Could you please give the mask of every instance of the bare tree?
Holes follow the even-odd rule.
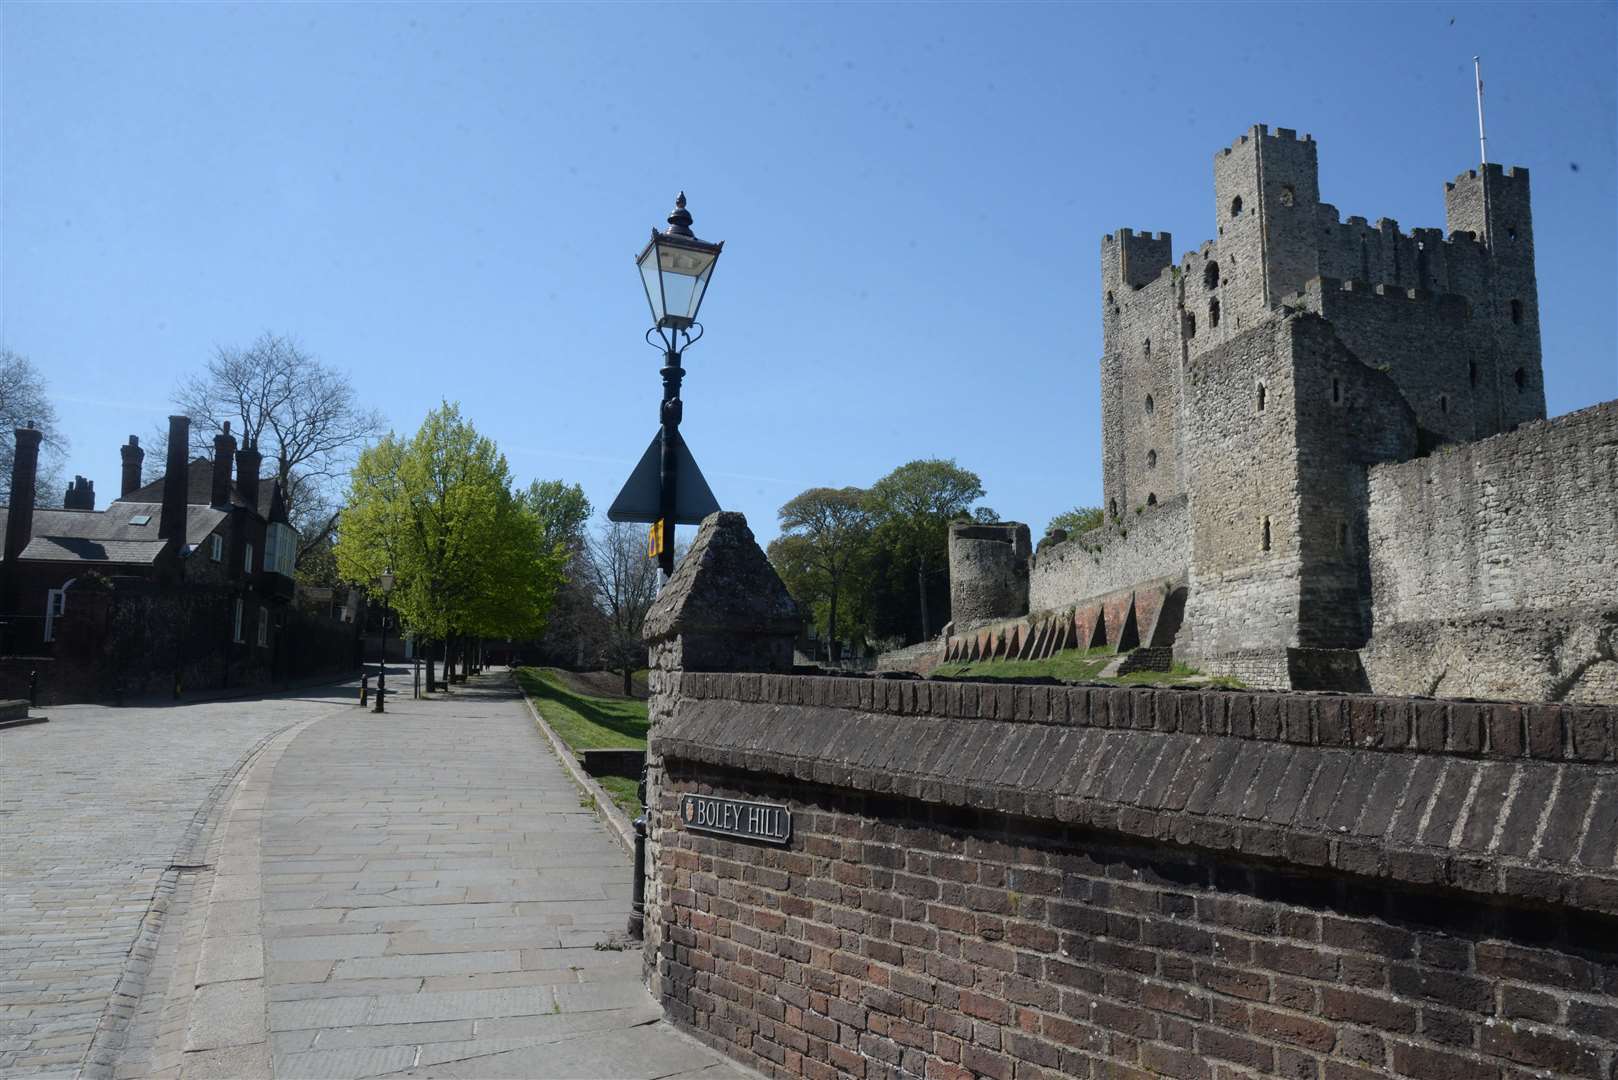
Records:
[[[646,539],[643,527],[619,522],[605,522],[588,538],[586,562],[597,604],[607,623],[606,658],[609,667],[622,671],[624,696],[632,696],[632,672],[645,664],[647,652],[641,634],[646,615],[657,594],[658,584],[657,563],[646,555]]]
[[[31,424],[44,432],[36,485],[38,506],[59,506],[63,495],[62,470],[68,443],[60,433],[56,411],[48,396],[45,380],[29,359],[7,348],[0,347],[0,492],[8,505],[16,444],[10,434],[13,429]]]
[[[319,362],[290,338],[266,332],[245,349],[220,347],[204,372],[183,380],[172,397],[177,409],[192,418],[193,453],[211,454],[212,439],[228,420],[242,445],[253,444],[274,464],[274,475],[281,484],[292,522],[301,535],[300,557],[328,540],[338,518],[337,494],[359,449],[382,432],[384,420],[375,410],[364,408],[346,374]]]

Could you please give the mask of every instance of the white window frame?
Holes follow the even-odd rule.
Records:
[[[216,562],[221,562],[223,559],[223,537],[216,533],[210,536],[210,560]]]
[[[61,587],[48,590],[45,614],[43,640],[48,643],[54,641],[54,620],[65,615],[65,605],[66,591],[72,584],[74,580],[70,580]]]
[[[245,544],[244,557],[244,573],[250,575],[253,573],[254,552],[254,546],[249,542]]]
[[[237,597],[234,606],[234,618],[233,639],[234,643],[243,643],[244,639],[242,635],[242,625],[244,602],[241,597]]]
[[[261,605],[258,610],[257,645],[261,648],[267,648],[269,642],[268,623],[269,609]]]

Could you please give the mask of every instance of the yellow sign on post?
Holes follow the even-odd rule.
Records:
[[[663,553],[665,541],[663,520],[660,519],[650,525],[647,554],[648,558],[657,558]]]

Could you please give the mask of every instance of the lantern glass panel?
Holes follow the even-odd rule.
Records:
[[[656,256],[656,246],[655,241],[640,258],[639,265],[645,289],[654,320],[658,325],[662,325],[665,314],[661,278],[658,267],[659,260]]]
[[[693,250],[659,243],[658,250],[666,315],[694,321],[716,258],[715,252]]]

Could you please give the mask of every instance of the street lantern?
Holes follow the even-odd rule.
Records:
[[[396,578],[390,568],[381,574],[379,580],[380,588],[385,598],[390,593],[395,584]]]
[[[676,206],[667,219],[669,228],[661,233],[653,229],[649,243],[637,260],[654,322],[659,329],[685,331],[694,325],[706,289],[724,242],[712,243],[701,241],[691,232],[692,215],[686,210],[686,199],[682,190],[677,197]]]

